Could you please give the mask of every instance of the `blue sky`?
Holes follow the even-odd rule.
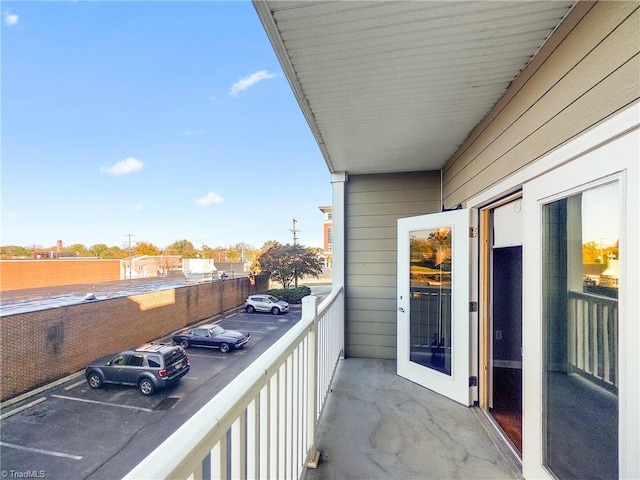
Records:
[[[142,241],[165,247],[177,240],[188,239],[196,246],[229,246],[242,241],[259,248],[268,239],[292,244],[292,221],[297,220],[299,244],[322,247],[322,213],[317,207],[331,204],[330,175],[251,2],[208,1],[1,2],[2,225],[1,244],[50,247],[61,239],[64,245],[102,243],[121,246]]]

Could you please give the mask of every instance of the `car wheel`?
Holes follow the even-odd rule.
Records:
[[[273,307],[271,310],[271,312],[273,315],[277,315],[281,313],[279,308],[277,307]]]
[[[151,395],[154,393],[155,389],[154,385],[152,381],[146,378],[143,378],[139,383],[139,389],[143,395]]]
[[[187,348],[189,348],[189,342],[185,339],[184,339],[180,341],[180,346],[186,349]]]
[[[94,372],[94,373],[89,374],[88,378],[87,379],[90,387],[94,389],[97,389],[102,387],[103,383],[103,381],[100,375]]]
[[[219,348],[222,353],[227,353],[230,349],[230,348],[229,344],[225,343],[221,343]]]
[[[246,308],[247,313],[252,313],[256,310],[255,309],[252,305],[248,305]]]

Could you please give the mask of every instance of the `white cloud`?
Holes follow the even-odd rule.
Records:
[[[20,215],[17,212],[13,211],[5,211],[7,212],[3,212],[3,216],[9,218],[16,218]]]
[[[207,133],[207,131],[205,130],[202,130],[198,131],[187,131],[186,134],[188,136],[196,135],[197,136],[202,135]]]
[[[261,70],[241,79],[232,86],[230,93],[231,96],[237,96],[239,92],[247,89],[257,83],[261,81],[266,79],[270,79],[278,76],[265,70]]]
[[[109,167],[102,166],[100,169],[100,173],[105,173],[116,176],[124,175],[136,172],[143,168],[143,163],[139,160],[133,157],[128,158],[117,162],[113,165]]]
[[[142,209],[142,205],[140,204],[136,204],[138,205],[135,205],[129,209],[131,212],[135,212],[143,210]]]
[[[204,207],[214,204],[221,203],[225,200],[220,196],[213,192],[208,192],[206,195],[198,199],[194,202],[197,206]]]
[[[6,26],[11,27],[17,25],[19,20],[19,15],[6,12],[4,14],[4,22]]]

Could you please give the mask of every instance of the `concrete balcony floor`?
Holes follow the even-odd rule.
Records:
[[[464,407],[442,396],[398,376],[395,360],[348,358],[340,362],[319,428],[318,447],[321,453],[318,469],[307,469],[306,480],[391,479],[411,480],[416,479],[521,479],[520,469],[499,446],[491,430],[483,424],[483,413],[474,408]]]

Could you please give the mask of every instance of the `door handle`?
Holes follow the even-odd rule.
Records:
[[[398,307],[397,310],[402,313],[404,313],[404,309],[402,307]]]

